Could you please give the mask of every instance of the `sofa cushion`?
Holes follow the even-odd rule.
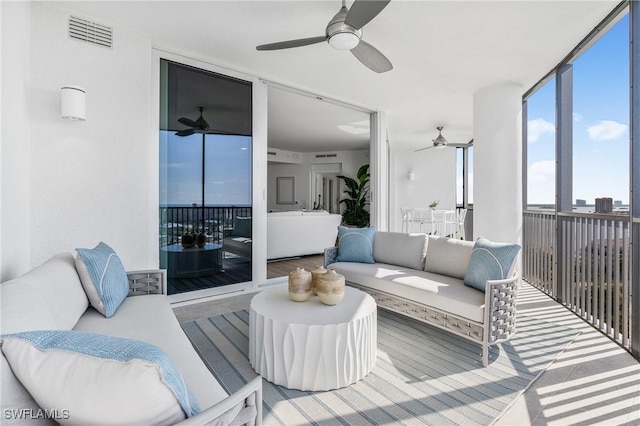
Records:
[[[484,318],[484,294],[472,288],[465,286],[462,279],[383,263],[369,264],[341,262],[331,264],[331,268],[344,275],[347,282],[353,282],[377,290],[382,291],[438,309],[477,322],[482,322]]]
[[[338,226],[338,252],[337,261],[342,262],[375,263],[373,255],[373,242],[375,234],[375,228],[355,228]]]
[[[76,267],[83,286],[91,304],[96,310],[108,318],[112,317],[129,292],[128,280],[124,266],[113,249],[101,241],[94,249],[77,248]]]
[[[102,419],[111,424],[172,424],[201,411],[187,388],[179,371],[168,357],[160,348],[140,341],[91,333],[86,333],[64,330],[34,331],[2,336],[2,351],[15,374],[43,409],[48,410],[62,409],[61,416],[57,418],[61,423],[86,424]]]
[[[473,248],[475,242],[454,239],[445,237],[429,236],[424,271],[445,275],[463,280],[464,279]]]
[[[520,248],[519,244],[500,243],[492,242],[485,238],[479,237],[476,241],[471,255],[467,271],[464,278],[464,284],[481,291],[485,291],[486,281],[491,280],[501,280],[509,277],[513,272]]]
[[[69,253],[63,253],[55,256],[18,278],[0,284],[0,332],[4,334],[41,329],[70,329],[74,327],[80,317],[85,311],[89,304],[74,265],[73,255]]]
[[[232,236],[236,237],[240,237],[251,238],[252,236],[252,217],[236,217],[234,224],[234,228],[232,232]]]
[[[203,410],[226,398],[228,394],[209,371],[196,352],[180,326],[169,304],[165,295],[142,295],[127,297],[113,317],[107,319],[93,309],[89,309],[80,319],[74,330],[91,332],[134,339],[150,343],[159,347],[168,355],[180,371],[188,387],[194,395]],[[203,339],[209,338],[206,334]]]
[[[424,260],[427,247],[427,236],[423,233],[404,233],[377,231],[375,234],[373,246],[373,257],[377,263],[384,263],[422,270],[424,266]]]

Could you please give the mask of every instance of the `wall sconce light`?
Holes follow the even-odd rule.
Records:
[[[62,118],[77,121],[85,121],[85,91],[83,88],[76,86],[65,86],[61,88],[61,114]]]
[[[414,172],[408,172],[407,177],[409,181],[413,181],[415,180],[415,176]]]

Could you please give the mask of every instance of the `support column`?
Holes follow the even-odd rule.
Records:
[[[640,359],[640,115],[640,5],[635,1],[630,2],[631,48],[631,112],[630,116],[631,134],[630,166],[631,174],[630,197],[630,218],[632,222],[631,271],[632,300],[631,305],[631,352],[636,359]]]
[[[474,237],[482,236],[494,241],[522,243],[522,89],[520,85],[506,82],[485,87],[474,92],[474,151],[473,155],[474,169],[473,227]]]
[[[369,170],[371,175],[370,184],[370,225],[375,226],[377,230],[386,231],[389,229],[389,186],[388,182],[389,178],[388,155],[387,132],[386,114],[382,111],[377,111],[370,114],[370,166]]]

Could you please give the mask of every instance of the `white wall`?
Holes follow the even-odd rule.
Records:
[[[400,232],[402,228],[402,220],[400,211],[401,207],[426,208],[433,201],[439,201],[438,208],[447,209],[454,209],[456,205],[456,149],[451,148],[437,149],[431,149],[420,151],[392,148],[390,155],[390,199],[391,203],[390,210],[390,222],[389,231]],[[408,174],[411,170],[415,177],[413,181],[408,181]]]
[[[31,148],[30,208],[20,212],[31,220],[31,265],[37,265],[59,251],[72,251],[77,247],[92,247],[101,240],[112,246],[120,255],[127,269],[157,267],[157,254],[149,249],[150,221],[157,220],[157,211],[151,211],[148,200],[151,187],[158,185],[149,178],[150,164],[157,164],[158,160],[150,146],[157,142],[151,126],[151,100],[152,96],[151,77],[151,41],[149,36],[126,28],[114,26],[113,49],[108,49],[69,39],[66,32],[69,12],[41,2],[32,7],[30,98]],[[60,88],[64,85],[79,85],[86,89],[86,122],[71,122],[60,118]],[[112,23],[95,20],[108,26]]]
[[[301,164],[280,164],[270,163],[268,166],[267,206],[268,210],[294,210],[302,208],[302,204],[306,201],[306,209],[312,209],[314,200],[310,199],[311,195],[310,171],[313,164],[342,163],[342,175],[355,178],[358,170],[363,165],[369,163],[369,150],[362,151],[332,151],[331,154],[337,154],[336,157],[322,158],[316,158],[316,154],[326,154],[321,152],[307,153],[302,153]],[[276,204],[276,177],[295,177],[295,199],[298,204],[292,205]],[[344,198],[342,192],[339,199]],[[343,186],[341,182],[341,191],[343,190]]]
[[[1,17],[1,45],[2,61],[1,74],[2,112],[0,148],[0,174],[1,178],[0,189],[0,282],[16,277],[30,268],[30,189],[31,149],[29,99],[30,58],[29,54],[31,7],[30,2],[0,2]]]

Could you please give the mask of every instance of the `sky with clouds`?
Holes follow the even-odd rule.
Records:
[[[592,205],[597,197],[609,197],[627,204],[629,199],[629,22],[627,15],[597,42],[573,62],[574,89],[573,94],[573,200],[583,199]],[[527,150],[528,162],[528,204],[554,204],[555,187],[555,79],[549,82],[528,99],[528,146]]]

